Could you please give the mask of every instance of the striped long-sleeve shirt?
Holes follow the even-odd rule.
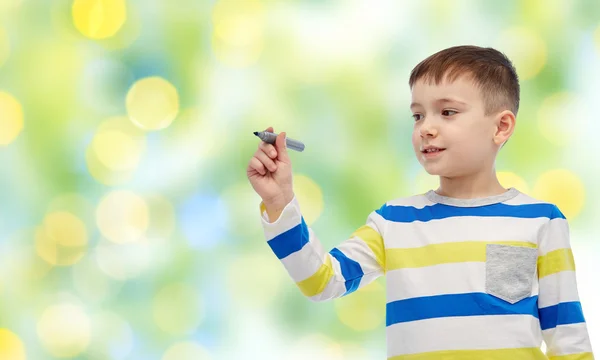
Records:
[[[323,301],[347,295],[381,276],[386,275],[387,300],[386,311],[387,352],[390,360],[478,359],[507,360],[551,359],[556,360],[587,360],[594,359],[577,289],[574,260],[570,245],[568,222],[557,206],[539,201],[512,188],[503,194],[486,198],[462,200],[442,196],[432,191],[419,195],[389,201],[368,215],[366,223],[336,247],[326,252],[313,230],[305,223],[296,197],[286,206],[278,219],[271,223],[261,202],[262,223],[268,244],[304,295],[314,301]],[[541,350],[542,340],[546,343],[546,355]]]

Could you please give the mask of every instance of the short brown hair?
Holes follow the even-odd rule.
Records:
[[[412,70],[409,81],[411,89],[418,80],[422,80],[439,84],[444,80],[453,81],[464,75],[470,76],[481,91],[484,103],[486,115],[505,109],[511,110],[516,115],[519,107],[520,87],[516,71],[512,63],[504,54],[497,50],[489,47],[485,48],[476,46],[465,45],[452,47],[442,50],[430,56],[421,62]]]

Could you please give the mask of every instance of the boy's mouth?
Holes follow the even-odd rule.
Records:
[[[436,153],[441,152],[445,150],[445,148],[441,148],[428,146],[422,149],[421,148],[421,152],[425,154],[432,153]]]
[[[440,148],[432,146],[427,146],[421,150],[422,155],[424,159],[432,159],[436,158],[442,154],[446,149],[444,148]]]

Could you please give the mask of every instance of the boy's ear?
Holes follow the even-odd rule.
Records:
[[[493,141],[498,145],[503,145],[510,137],[513,133],[515,128],[516,123],[516,119],[514,114],[509,110],[504,110],[497,115],[495,119],[495,131]]]

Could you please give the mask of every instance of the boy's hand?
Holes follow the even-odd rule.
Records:
[[[261,141],[258,148],[249,162],[247,169],[247,176],[253,188],[262,199],[270,219],[273,221],[277,218],[283,209],[294,197],[292,182],[292,171],[291,162],[285,144],[285,140],[286,132],[281,132],[277,137],[274,145]],[[271,126],[264,131],[274,132]]]

